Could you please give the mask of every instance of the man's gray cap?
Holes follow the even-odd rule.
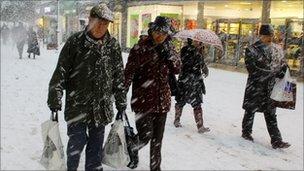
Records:
[[[115,21],[114,20],[114,15],[112,11],[108,8],[106,4],[102,3],[101,3],[97,5],[92,8],[90,14],[91,17],[95,17],[101,19],[105,19],[111,22]]]

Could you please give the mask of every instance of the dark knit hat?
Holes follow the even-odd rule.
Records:
[[[265,35],[272,36],[274,34],[274,30],[272,26],[269,24],[263,24],[262,26],[261,24],[259,31],[259,35]]]
[[[159,31],[164,32],[168,34],[172,34],[172,20],[170,18],[162,16],[157,16],[154,22],[151,24],[150,29],[153,31]]]

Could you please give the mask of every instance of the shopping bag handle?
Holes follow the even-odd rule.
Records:
[[[128,117],[125,111],[124,114],[125,120],[126,122],[128,127],[130,127],[130,125]]]
[[[58,111],[54,112],[51,112],[51,120],[57,122],[58,122]]]
[[[115,119],[118,120],[124,120],[124,118],[127,124],[127,126],[131,127],[130,126],[130,125],[128,117],[125,111],[123,112],[118,112]]]
[[[123,120],[123,114],[121,114],[125,112],[117,112],[115,120]]]

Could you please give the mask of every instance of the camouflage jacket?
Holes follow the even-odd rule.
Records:
[[[63,90],[66,90],[65,113],[65,119],[68,123],[82,121],[94,120],[96,125],[106,125],[111,122],[114,114],[113,111],[113,105],[112,94],[115,98],[115,104],[118,111],[126,110],[126,94],[123,86],[124,78],[123,64],[120,46],[116,40],[107,33],[103,39],[98,41],[91,38],[86,31],[82,31],[75,34],[70,37],[65,44],[60,54],[57,66],[49,83],[48,106],[51,108],[57,108],[61,107],[61,99],[63,95]]]

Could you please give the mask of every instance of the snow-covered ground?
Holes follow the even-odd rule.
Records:
[[[174,107],[168,115],[163,143],[162,156],[162,170],[243,170],[247,169],[254,170],[303,170],[303,84],[298,82],[297,107],[295,111],[277,109],[278,123],[284,140],[292,144],[290,148],[283,150],[275,150],[271,148],[270,141],[263,115],[259,113],[256,114],[253,132],[255,143],[246,141],[240,138],[242,117],[244,112],[241,107],[247,76],[246,74],[236,73],[215,69],[210,69],[210,75],[206,80],[207,94],[204,98],[204,105],[203,105],[205,124],[211,128],[211,132],[202,135],[197,133],[191,107],[188,105],[184,110],[182,118],[183,128],[176,128],[172,125],[174,117]],[[53,51],[48,51],[44,48],[40,49],[42,55],[35,60],[27,58],[25,52],[23,60],[19,60],[16,48],[2,45],[1,50],[1,170],[43,170],[42,166],[38,163],[43,147],[40,124],[49,118],[50,112],[46,104],[48,89],[48,83],[57,61],[59,52]],[[139,152],[140,162],[137,170],[149,170],[149,145]],[[61,111],[60,116],[60,129],[63,142],[66,148],[67,139],[66,132],[66,125]],[[128,107],[128,112],[132,125],[134,125],[134,115]],[[79,170],[84,170],[84,158],[82,158]],[[104,165],[105,171],[113,169]],[[128,54],[124,54],[125,61]],[[174,99],[172,99],[172,107],[174,104]],[[108,125],[106,132],[110,131]]]

